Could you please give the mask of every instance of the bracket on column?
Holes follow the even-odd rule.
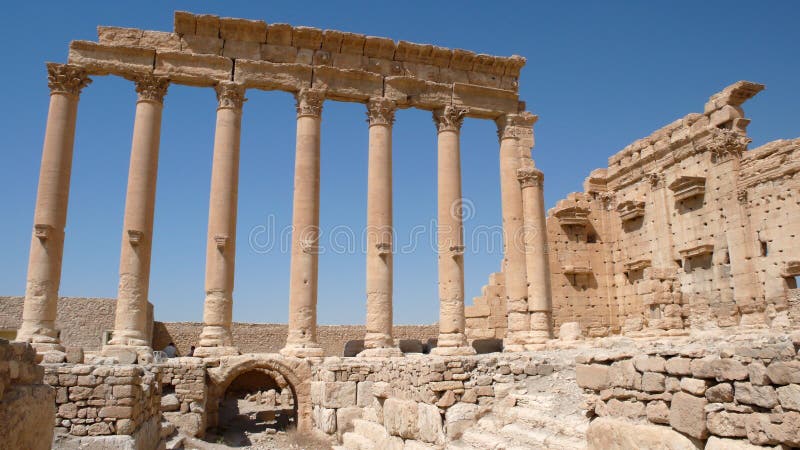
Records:
[[[379,243],[375,244],[375,246],[378,251],[378,255],[383,256],[387,255],[391,253],[391,244],[387,243]]]
[[[463,255],[465,251],[465,246],[463,245],[452,245],[448,248],[452,253],[453,258],[454,257],[463,256]]]
[[[45,224],[34,224],[34,233],[35,237],[42,241],[46,241],[50,236],[50,231],[53,227],[49,225]]]
[[[140,231],[131,229],[128,229],[127,232],[129,241],[132,246],[138,246],[138,245],[141,241],[143,237],[144,233]]]
[[[221,251],[226,247],[229,238],[227,235],[219,234],[215,234],[214,239],[217,249]]]
[[[318,245],[315,244],[315,240],[308,239],[300,240],[299,245],[301,249],[304,253],[311,254],[318,253]]]

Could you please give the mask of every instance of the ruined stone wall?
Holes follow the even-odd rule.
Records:
[[[598,336],[615,333],[639,334],[682,333],[686,328],[699,329],[745,325],[768,325],[778,329],[797,326],[796,278],[800,273],[800,175],[800,139],[775,141],[748,151],[747,124],[741,105],[764,88],[759,84],[739,81],[711,97],[702,114],[692,113],[639,140],[609,158],[607,168],[594,170],[584,182],[584,192],[570,194],[548,212],[547,227],[553,301],[554,330],[566,322],[578,322],[585,335]],[[479,336],[492,333],[487,324],[468,320],[468,335]]]
[[[53,437],[54,390],[43,383],[44,369],[35,363],[35,352],[29,344],[15,342],[11,343],[0,338],[0,441],[2,448],[12,450],[39,450],[50,449]]]
[[[164,418],[175,425],[182,431],[191,436],[203,436],[206,426],[206,404],[208,396],[208,387],[205,379],[206,371],[203,360],[199,358],[182,357],[169,359],[160,364],[162,388],[161,408]]]
[[[49,364],[45,364],[44,382],[55,388],[56,422],[56,444],[65,448],[78,447],[83,444],[104,445],[109,448],[156,448],[160,439],[160,404],[161,392],[159,367],[132,365]]]
[[[233,338],[234,342],[242,353],[274,353],[279,351],[285,344],[288,331],[286,324],[262,324],[234,323],[232,329]],[[175,322],[169,323],[155,322],[153,348],[160,349],[166,346],[170,342],[174,342],[183,356],[187,354],[191,345],[196,345],[198,337],[202,329],[202,323],[192,322]],[[366,328],[362,325],[319,325],[317,329],[318,341],[322,347],[326,356],[342,356],[346,341],[363,339]],[[438,325],[396,325],[393,329],[395,339],[416,339],[424,343],[430,338],[438,337]]]
[[[62,344],[68,347],[80,347],[88,351],[99,351],[103,344],[102,339],[105,332],[113,329],[115,309],[115,300],[107,298],[78,298],[66,297],[59,299],[58,306],[57,326],[61,331]],[[283,324],[263,324],[235,323],[233,327],[234,342],[243,353],[264,352],[277,352],[284,346],[287,334],[287,326]],[[187,355],[191,346],[196,344],[202,328],[202,323],[192,322],[154,322],[152,341],[154,349],[162,349],[170,342],[174,342],[178,348],[181,355]],[[342,356],[346,341],[364,339],[365,327],[361,325],[320,325],[318,329],[318,341],[325,351],[325,356]],[[16,330],[21,324],[23,297],[0,297],[0,329]],[[424,342],[438,336],[438,325],[396,325],[393,332],[396,339],[415,339]]]
[[[323,364],[312,366],[311,400],[315,427],[329,434],[337,434],[347,448],[355,448],[361,441],[377,448],[394,448],[443,444],[460,438],[463,432],[474,425],[479,418],[489,412],[494,405],[522,386],[529,377],[548,376],[562,369],[560,363],[548,360],[546,356],[527,354],[498,354],[464,357],[409,356],[384,360],[329,358]]]
[[[590,414],[602,419],[592,423],[587,433],[590,448],[603,448],[612,435],[623,429],[633,431],[631,424],[655,424],[662,427],[649,429],[667,436],[669,427],[702,443],[697,447],[706,449],[739,448],[740,444],[800,446],[800,358],[797,353],[800,342],[796,335],[793,342],[787,335],[773,336],[714,346],[695,344],[661,346],[638,354],[628,351],[605,351],[579,357],[576,369],[577,383],[593,395],[588,402]],[[633,445],[638,437],[629,435],[625,438]]]

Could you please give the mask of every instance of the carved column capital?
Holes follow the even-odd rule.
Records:
[[[468,108],[454,105],[450,105],[440,108],[433,111],[433,119],[439,132],[448,131],[452,131],[459,132],[466,114],[469,110]]]
[[[737,200],[740,204],[745,205],[749,204],[748,203],[748,194],[746,190],[742,189],[737,191]]]
[[[528,138],[532,140],[533,132],[532,127],[538,119],[538,116],[526,111],[516,114],[506,114],[496,119],[498,139],[501,140],[509,138],[522,139]]]
[[[163,103],[163,99],[167,92],[169,84],[169,79],[164,77],[159,77],[148,73],[149,74],[139,74],[134,76],[133,80],[135,84],[135,89],[138,95],[138,101],[151,101],[161,103]]]
[[[652,189],[655,189],[663,186],[664,178],[662,174],[655,172],[651,172],[644,175],[650,184]]]
[[[48,86],[52,94],[58,93],[72,95],[79,95],[82,89],[93,81],[88,76],[86,70],[81,67],[69,64],[47,63],[48,79]]]
[[[517,170],[517,177],[520,183],[522,188],[533,187],[543,187],[544,176],[542,171],[532,167],[524,167]]]
[[[370,98],[367,104],[367,120],[370,126],[375,125],[383,125],[392,126],[395,120],[396,102],[384,97]]]
[[[717,129],[711,135],[709,140],[699,146],[699,150],[711,152],[712,162],[717,163],[721,163],[734,158],[739,158],[748,145],[752,140],[746,136],[731,130]]]
[[[223,108],[241,110],[246,99],[244,86],[241,84],[229,81],[222,81],[215,86],[218,102],[218,108]]]
[[[303,88],[296,95],[296,108],[298,118],[303,116],[320,117],[322,112],[323,103],[325,99],[325,91],[320,89],[308,88]]]

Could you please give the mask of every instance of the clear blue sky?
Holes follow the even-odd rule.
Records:
[[[765,83],[768,89],[746,104],[754,145],[800,135],[800,26],[800,3],[792,1],[544,2],[398,2],[252,2],[224,1],[50,2],[12,2],[5,7],[0,37],[6,43],[0,76],[3,104],[0,108],[3,142],[0,163],[0,240],[0,295],[23,295],[48,95],[44,61],[65,61],[70,39],[95,40],[97,24],[171,31],[175,9],[343,30],[500,55],[521,54],[529,60],[521,76],[521,96],[539,117],[534,158],[546,175],[546,200],[548,208],[571,191],[579,191],[590,170],[606,166],[607,157],[637,139],[689,112],[701,112],[707,97],[740,78]],[[160,321],[201,321],[208,199],[216,101],[212,90],[172,86],[165,101],[158,185],[150,297]],[[84,92],[80,102],[61,289],[62,296],[116,296],[119,253],[135,99],[132,83],[117,78],[99,77]],[[280,229],[290,224],[295,123],[293,100],[287,93],[249,91],[243,122],[234,320],[252,322],[283,322],[287,321],[289,254],[277,247],[265,254],[248,246],[250,231],[267,225]],[[330,249],[320,262],[319,322],[326,324],[360,324],[365,319],[364,258],[362,252],[337,252],[330,242],[331,233],[345,240],[349,229],[360,231],[365,223],[367,135],[363,104],[326,102],[323,116],[321,224]],[[394,138],[395,222],[401,248],[416,230],[429,229],[436,214],[435,130],[428,112],[405,109],[397,114]],[[466,235],[501,224],[497,142],[493,122],[468,119],[462,131],[463,193],[474,207],[466,224]],[[395,256],[395,323],[433,323],[438,317],[436,257],[424,236],[415,251]],[[465,264],[468,303],[500,264],[501,249],[468,242]]]

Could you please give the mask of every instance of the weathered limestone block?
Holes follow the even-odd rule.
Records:
[[[751,443],[758,445],[769,445],[782,444],[794,447],[800,446],[800,413],[794,412],[790,412],[782,414],[769,414],[757,413],[748,415],[745,423],[747,436]]]
[[[458,403],[448,408],[445,414],[445,423],[447,438],[454,440],[459,439],[465,430],[473,426],[477,418],[477,414],[479,409],[478,405],[462,403]]]
[[[665,368],[667,372],[672,375],[681,375],[679,376],[691,375],[691,368],[690,366],[691,362],[691,358],[674,357],[666,360]]]
[[[576,378],[578,386],[588,389],[597,390],[597,391],[605,389],[610,386],[609,373],[609,366],[598,364],[578,364],[576,367]]]
[[[54,400],[55,392],[52,387],[41,384],[17,384],[5,387],[5,391],[0,393],[0,442],[3,448],[11,450],[42,450],[50,448],[53,437],[53,418],[55,414]]]
[[[691,394],[698,396],[702,396],[706,393],[707,384],[706,380],[691,378],[682,378],[680,382],[680,386],[682,390]]]
[[[416,402],[408,400],[404,400],[396,398],[388,398],[384,403],[384,425],[389,433],[392,435],[401,437],[405,439],[415,439],[418,435],[418,407]]]
[[[669,424],[669,408],[664,401],[652,401],[647,403],[646,410],[646,414],[649,421],[654,423],[661,424]]]
[[[800,384],[800,361],[775,361],[767,366],[767,375],[773,384],[784,385],[792,383],[796,384]]]
[[[105,45],[87,41],[72,41],[70,45],[68,63],[78,65],[86,69],[88,73],[99,75],[113,74],[123,76],[138,73],[152,73],[156,54],[155,50],[141,47],[129,47]]]
[[[424,403],[418,403],[418,424],[417,422],[419,440],[434,444],[443,444],[445,440],[441,414],[438,407]]]
[[[352,381],[345,381],[343,382],[312,382],[311,392],[312,402],[315,404],[320,404],[327,408],[342,408],[356,405],[356,382]]]
[[[734,396],[736,401],[740,403],[750,404],[760,406],[764,408],[772,408],[778,405],[778,397],[775,390],[772,386],[755,386],[750,383],[735,382],[734,385]]]
[[[638,371],[643,372],[666,372],[666,362],[664,358],[657,356],[637,355],[639,356],[634,357],[633,360],[634,365]]]
[[[225,57],[210,55],[192,55],[179,52],[159,52],[156,56],[154,74],[167,77],[174,82],[197,86],[211,86],[220,81],[226,81],[230,80],[233,64],[232,60]]]
[[[745,437],[747,433],[745,428],[746,414],[738,414],[725,411],[718,411],[716,412],[709,412],[708,416],[707,425],[710,432],[715,435],[727,437]]]
[[[705,393],[706,398],[713,403],[723,403],[732,402],[734,398],[732,385],[729,383],[721,383],[707,389]]]
[[[624,420],[602,417],[592,421],[587,431],[587,450],[627,450],[657,448],[676,450],[697,450],[703,448],[702,443],[693,441],[689,438],[667,427],[643,424],[635,424]]]
[[[559,331],[558,338],[563,341],[573,341],[582,339],[582,333],[579,322],[566,322],[560,325]]]
[[[710,436],[703,450],[763,450],[767,447],[758,446],[750,444],[747,440],[719,438],[715,436]]]
[[[706,424],[706,416],[705,407],[709,402],[704,398],[699,398],[682,392],[673,395],[670,410],[670,426],[692,437],[700,439],[705,439],[709,433]]]
[[[336,432],[341,437],[346,432],[353,431],[354,427],[354,421],[361,418],[363,413],[363,409],[355,406],[349,406],[351,407],[340,408],[336,410]]]
[[[776,389],[779,401],[782,408],[790,410],[800,411],[800,385],[796,384],[791,384],[789,385],[783,386]]]
[[[660,392],[664,392],[665,388],[665,377],[663,374],[655,372],[645,372],[642,376],[642,389],[646,392],[650,392],[655,393]]]

